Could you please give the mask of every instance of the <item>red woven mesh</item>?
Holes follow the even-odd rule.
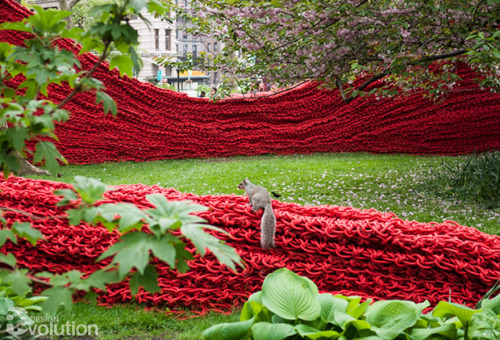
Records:
[[[452,301],[473,306],[500,276],[500,238],[454,223],[422,223],[402,220],[390,213],[333,206],[306,207],[291,203],[273,202],[277,223],[276,239],[277,249],[265,252],[261,249],[259,232],[260,216],[251,211],[246,197],[233,195],[213,196],[198,196],[156,186],[138,185],[118,185],[107,195],[109,202],[130,202],[146,208],[145,194],[161,193],[171,200],[190,199],[211,209],[200,214],[212,224],[225,229],[232,237],[219,236],[236,249],[246,264],[246,268],[236,274],[219,264],[212,255],[190,261],[190,271],[184,274],[169,270],[164,263],[156,261],[162,293],[153,295],[141,291],[137,297],[138,301],[157,305],[166,304],[171,308],[180,307],[229,310],[235,304],[239,305],[252,293],[260,289],[264,277],[278,268],[286,267],[313,280],[321,291],[388,299],[407,299],[419,302],[428,299],[432,304],[448,299],[450,292]],[[117,239],[117,233],[111,234],[102,227],[94,227],[83,224],[75,227],[68,225],[66,219],[49,217],[64,214],[64,210],[54,204],[60,199],[51,192],[56,189],[69,188],[67,184],[13,177],[0,180],[0,206],[31,212],[31,217],[10,211],[6,215],[9,224],[15,221],[31,221],[47,238],[35,248],[25,241],[15,245],[9,242],[1,251],[12,251],[17,257],[20,265],[34,271],[62,272],[73,269],[90,272],[100,267],[93,261]],[[101,293],[99,299],[103,304],[130,301],[131,296],[126,283],[111,285],[107,293]]]
[[[64,107],[74,114],[69,121],[55,128],[60,141],[57,146],[70,163],[78,164],[130,160],[137,161],[182,158],[198,158],[240,155],[309,153],[318,152],[357,152],[431,154],[461,154],[500,148],[500,95],[481,90],[472,82],[474,72],[462,65],[457,72],[464,79],[444,101],[434,104],[417,93],[399,100],[386,99],[377,101],[372,98],[358,98],[348,104],[342,101],[337,91],[320,90],[312,83],[307,83],[293,90],[268,98],[227,100],[214,103],[202,98],[193,98],[129,78],[120,79],[117,71],[110,72],[101,67],[96,74],[117,102],[119,112],[118,118],[104,117],[100,106],[95,105],[95,97],[91,94],[80,94]],[[0,4],[0,21],[21,20],[28,12],[12,0],[2,0]],[[12,32],[0,31],[0,40],[20,44],[25,35]],[[57,102],[61,101],[69,91],[67,87],[54,88],[49,97]],[[83,68],[89,69],[97,60],[94,55],[79,56]],[[76,50],[68,41],[60,41],[63,47]]]

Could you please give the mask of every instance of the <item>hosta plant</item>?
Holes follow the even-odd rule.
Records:
[[[320,294],[317,287],[310,279],[298,275],[286,268],[282,268],[267,276],[260,291],[251,295],[243,307],[239,322],[218,324],[207,329],[203,335],[206,340],[223,339],[227,340],[244,339],[267,340],[300,339],[339,339],[343,340],[354,339],[374,340],[379,339],[410,339],[414,340],[435,339],[500,339],[500,295],[495,298],[482,300],[482,309],[474,309],[442,300],[430,313],[422,313],[430,304],[426,302],[417,304],[411,301],[395,300],[383,300],[372,303],[371,299],[361,302],[361,297],[350,297],[325,293]]]

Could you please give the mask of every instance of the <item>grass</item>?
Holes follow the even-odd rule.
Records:
[[[244,194],[235,187],[243,178],[248,177],[254,182],[282,195],[278,200],[313,205],[344,205],[365,209],[373,208],[382,211],[391,211],[401,218],[423,222],[453,220],[461,224],[477,228],[491,234],[500,234],[500,209],[489,210],[464,201],[450,201],[446,198],[437,196],[427,190],[426,181],[431,177],[432,171],[444,162],[455,161],[457,157],[396,155],[381,155],[344,153],[340,154],[316,154],[310,155],[242,157],[210,159],[169,160],[139,163],[131,162],[87,165],[69,165],[61,168],[62,177],[49,178],[58,181],[71,182],[74,176],[81,175],[97,178],[110,185],[141,183],[175,188],[180,191],[198,194]],[[198,339],[204,329],[215,323],[235,321],[239,317],[237,312],[227,315],[213,314],[184,321],[158,310],[154,311],[145,311],[143,306],[133,305],[115,306],[111,309],[78,303],[72,313],[60,316],[61,324],[67,321],[79,324],[98,324],[101,339],[131,338],[138,339]]]
[[[69,165],[61,168],[62,178],[55,177],[50,179],[71,182],[74,176],[83,175],[96,178],[109,185],[140,183],[174,188],[183,192],[190,192],[201,195],[212,194],[244,194],[235,187],[246,176],[252,181],[282,195],[281,201],[313,205],[342,205],[365,209],[373,208],[382,211],[391,211],[401,218],[423,222],[442,222],[448,220],[453,220],[461,224],[477,228],[491,234],[500,234],[500,209],[485,209],[470,202],[458,201],[451,201],[444,197],[435,196],[426,189],[426,182],[430,177],[432,170],[440,166],[443,162],[454,161],[457,157],[398,155],[376,155],[360,153],[343,153],[284,156],[268,156],[209,159],[171,160],[138,163],[130,162],[87,165]]]
[[[115,305],[111,308],[93,305],[82,302],[74,303],[71,313],[62,313],[52,319],[54,323],[54,329],[61,330],[66,324],[73,325],[98,325],[98,338],[103,340],[118,339],[164,339],[187,340],[200,339],[204,330],[217,323],[239,321],[239,313],[233,313],[226,315],[219,313],[210,313],[202,317],[186,312],[177,316],[165,313],[165,309],[145,309],[145,306],[132,304]]]

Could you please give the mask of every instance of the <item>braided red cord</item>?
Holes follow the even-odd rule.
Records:
[[[102,108],[95,104],[95,95],[88,93],[78,94],[64,107],[73,113],[70,121],[57,126],[58,148],[70,163],[80,164],[129,160],[136,161],[185,158],[223,157],[236,155],[279,154],[303,154],[317,152],[360,152],[428,154],[460,154],[500,149],[500,95],[480,88],[472,81],[476,74],[464,65],[458,65],[457,74],[463,79],[442,102],[434,103],[417,93],[404,98],[376,100],[372,97],[358,98],[346,104],[336,91],[321,90],[313,83],[306,83],[292,90],[268,98],[224,100],[215,103],[202,98],[193,98],[126,77],[121,79],[117,70],[110,72],[103,66],[98,69],[95,76],[104,82],[108,93],[117,101],[118,117],[104,116]],[[0,1],[0,22],[22,20],[29,12],[12,0]],[[26,34],[9,31],[0,31],[0,40],[20,45]],[[49,97],[56,102],[62,101],[71,90],[67,87],[53,87]],[[97,59],[94,55],[85,54],[78,57],[84,69],[90,69]],[[60,40],[59,45],[76,52],[77,48],[70,41]],[[384,84],[379,81],[368,89]]]
[[[419,302],[427,299],[433,304],[449,298],[450,291],[452,301],[469,305],[475,304],[500,276],[500,238],[453,222],[441,223],[423,223],[401,220],[391,213],[334,206],[305,207],[292,203],[273,202],[277,223],[276,239],[277,249],[266,252],[260,248],[260,216],[251,211],[246,197],[237,195],[201,196],[160,187],[139,184],[115,186],[113,191],[106,194],[110,202],[130,202],[142,207],[149,206],[144,196],[151,193],[161,193],[171,200],[190,200],[209,207],[209,211],[199,214],[210,223],[227,231],[232,237],[217,235],[236,249],[247,266],[236,275],[210,255],[190,261],[190,271],[184,274],[169,270],[166,264],[156,260],[162,292],[154,295],[140,291],[136,300],[154,305],[165,304],[172,308],[183,306],[193,309],[228,310],[246,300],[251,293],[260,290],[264,277],[278,268],[286,267],[313,280],[321,291],[387,299],[407,299]],[[16,255],[19,265],[34,272],[47,271],[58,273],[74,269],[90,273],[100,267],[93,261],[116,240],[118,233],[110,234],[105,228],[85,225],[69,226],[65,219],[50,217],[64,215],[64,210],[54,205],[61,199],[52,194],[53,190],[71,187],[67,184],[9,176],[8,180],[0,179],[0,206],[27,211],[38,218],[8,210],[5,215],[9,225],[15,221],[29,221],[45,235],[46,241],[41,241],[36,248],[21,240],[17,246],[9,242],[0,250]],[[107,293],[100,292],[99,301],[106,305],[132,300],[127,284],[123,282],[109,286]]]

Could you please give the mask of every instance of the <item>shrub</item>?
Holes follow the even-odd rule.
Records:
[[[369,299],[361,303],[361,297],[349,297],[327,293],[319,294],[317,286],[308,278],[299,276],[286,268],[282,268],[267,276],[260,291],[251,295],[243,307],[239,322],[218,324],[211,327],[204,332],[205,339],[250,339],[261,340],[306,339],[405,339],[421,340],[428,339],[500,339],[500,295],[492,299],[484,299],[482,303],[483,309],[474,309],[441,300],[431,313],[424,314],[423,310],[430,306],[427,301],[417,304],[411,301],[397,300],[381,300],[374,303]]]
[[[463,201],[476,203],[487,208],[495,208],[500,207],[500,151],[494,151],[481,154],[475,154],[465,159],[459,159],[454,163],[445,163],[432,174],[431,179],[426,185],[427,189],[437,194],[454,198]]]

